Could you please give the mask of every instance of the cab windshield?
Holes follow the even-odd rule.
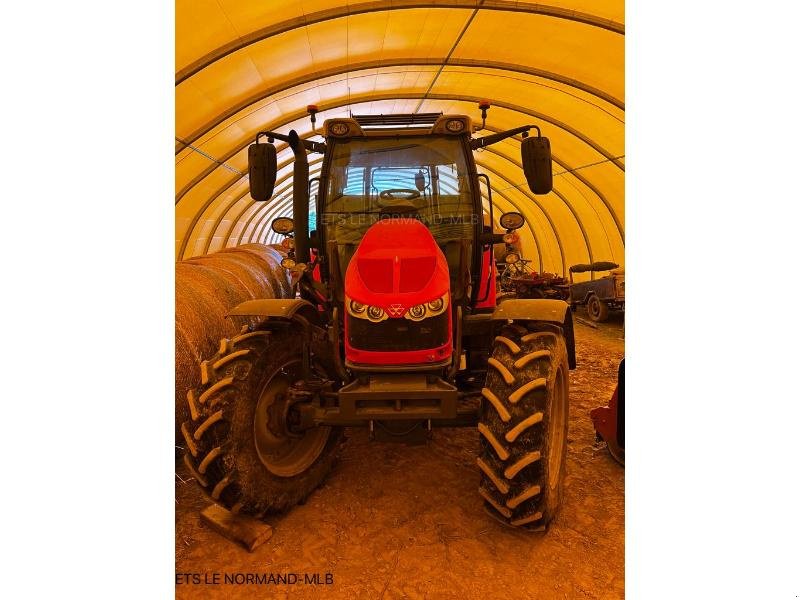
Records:
[[[383,138],[361,138],[335,141],[330,161],[323,215],[326,239],[337,243],[343,270],[366,232],[379,219],[394,217],[416,218],[427,226],[445,255],[454,279],[463,257],[470,256],[469,242],[472,238],[476,218],[468,169],[461,140],[455,137],[426,135],[422,136],[398,136]]]

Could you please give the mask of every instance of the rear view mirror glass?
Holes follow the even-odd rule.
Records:
[[[523,168],[529,187],[534,194],[546,194],[552,191],[553,183],[551,150],[548,138],[542,137],[527,137],[522,140],[521,153]]]
[[[269,143],[263,144],[256,143],[249,146],[248,151],[248,158],[250,193],[253,199],[257,201],[266,201],[272,196],[277,174],[277,157],[275,145]]]
[[[294,226],[293,219],[286,217],[278,217],[272,221],[271,226],[272,230],[277,233],[283,235],[288,235],[294,231]]]
[[[517,212],[507,212],[502,215],[499,220],[500,226],[505,229],[511,231],[521,228],[524,224],[525,221],[523,215]]]

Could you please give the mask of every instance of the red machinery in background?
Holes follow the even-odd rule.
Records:
[[[625,443],[624,434],[625,419],[624,382],[624,357],[618,367],[618,382],[608,406],[600,407],[592,410],[590,414],[594,425],[597,437],[605,441],[610,453],[620,464],[624,465],[624,447]]]

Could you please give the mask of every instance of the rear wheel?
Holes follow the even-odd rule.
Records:
[[[568,365],[566,344],[560,328],[547,325],[515,323],[504,327],[495,339],[482,399],[479,423],[481,450],[478,460],[482,478],[479,490],[491,515],[508,525],[536,530],[546,527],[556,516],[561,505],[566,456],[568,421]]]
[[[318,427],[296,433],[292,431],[292,398],[287,392],[291,385],[302,378],[301,336],[289,329],[279,332],[246,330],[231,340],[223,339],[218,354],[201,364],[202,386],[197,390],[191,390],[187,397],[191,419],[183,424],[182,432],[186,445],[185,462],[205,493],[214,501],[235,512],[257,515],[286,509],[304,500],[322,481],[332,466],[341,434],[340,428]]]
[[[587,314],[594,322],[602,322],[608,319],[609,309],[608,305],[600,300],[596,295],[592,295],[587,304]]]

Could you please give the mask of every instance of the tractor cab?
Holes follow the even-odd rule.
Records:
[[[481,233],[482,209],[474,164],[467,139],[471,126],[469,118],[464,116],[416,115],[414,121],[401,128],[395,126],[388,128],[377,117],[358,117],[328,121],[324,126],[328,147],[324,163],[317,212],[320,217],[317,232],[322,242],[336,248],[339,267],[346,274],[356,250],[367,232],[378,222],[403,232],[411,220],[423,224],[445,257],[450,279],[450,291],[459,302],[468,291],[467,275],[473,267],[476,236]]]

